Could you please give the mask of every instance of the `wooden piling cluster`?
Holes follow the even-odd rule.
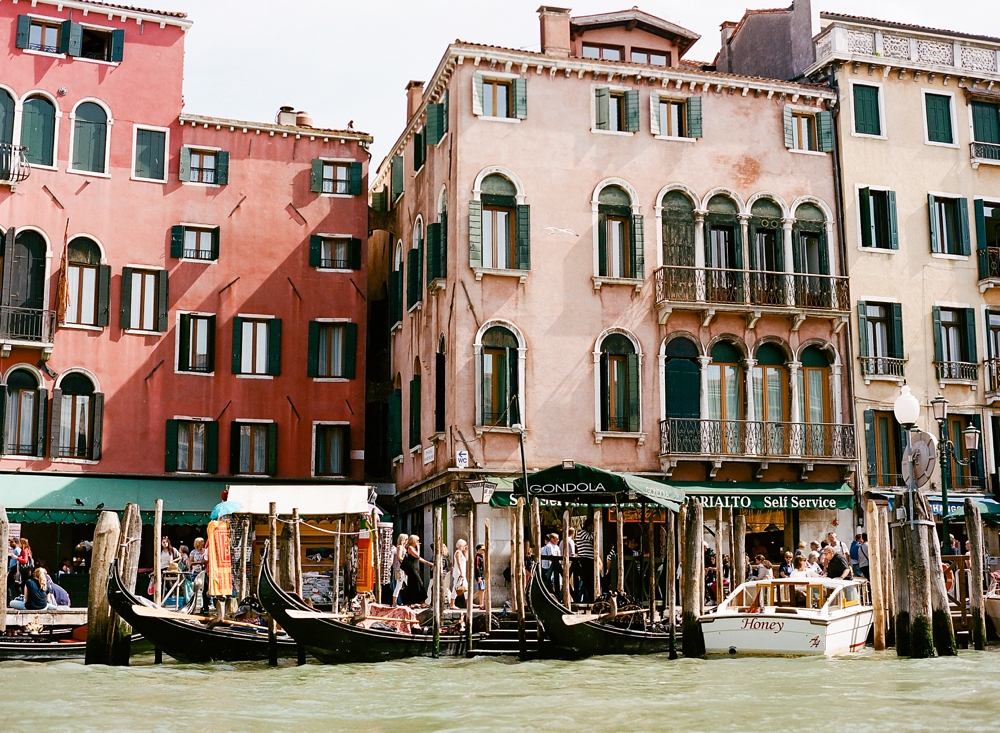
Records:
[[[982,651],[985,647],[986,636],[985,617],[985,600],[983,584],[985,570],[984,565],[984,551],[982,522],[979,509],[971,498],[966,498],[964,504],[967,531],[970,547],[970,603],[973,623],[972,638],[975,649]]]
[[[705,655],[705,643],[699,619],[704,609],[704,514],[701,502],[696,498],[689,499],[685,514],[684,556],[682,562],[683,589],[682,596],[682,650],[685,657],[700,657]]]

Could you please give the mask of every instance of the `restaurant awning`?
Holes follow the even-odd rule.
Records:
[[[244,505],[240,513],[268,515],[270,502],[276,502],[278,515],[290,515],[295,508],[303,516],[332,516],[344,514],[367,514],[373,510],[368,501],[369,487],[365,485],[243,485],[237,484],[229,486],[228,500]]]
[[[991,499],[985,498],[980,498],[974,499],[973,502],[979,509],[982,520],[994,523],[1000,522],[1000,503]],[[964,499],[960,499],[957,506],[949,500],[949,507],[950,511],[947,516],[948,521],[960,523],[965,521],[964,503]],[[941,502],[939,497],[937,501],[929,501],[933,511],[936,515],[941,513]]]
[[[732,482],[705,483],[699,482],[671,482],[672,486],[682,489],[688,497],[699,498],[706,509],[719,507],[741,509],[758,509],[781,510],[785,509],[816,510],[848,509],[854,507],[854,492],[846,483],[818,483]]]
[[[642,497],[676,512],[685,500],[685,492],[674,484],[666,484],[633,474],[612,472],[574,462],[571,468],[558,465],[528,475],[528,498],[538,497],[542,500],[564,501],[587,504],[612,504],[636,501]],[[514,480],[514,494],[524,495],[523,477]]]

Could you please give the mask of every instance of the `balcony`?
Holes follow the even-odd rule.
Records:
[[[1000,247],[996,246],[987,246],[977,250],[979,287],[981,292],[985,292],[992,287],[1000,287]]]
[[[978,382],[979,372],[979,365],[974,363],[955,361],[947,361],[945,362],[934,362],[936,377],[939,382],[961,382],[974,383]]]
[[[839,332],[847,322],[850,305],[848,278],[837,276],[668,265],[657,269],[655,275],[655,303],[660,323],[666,323],[672,310],[695,310],[702,314],[703,323],[707,326],[718,312],[734,312],[746,315],[750,329],[764,313],[784,315],[792,319],[792,330],[797,330],[806,317],[818,317],[833,320],[835,332]]]
[[[980,164],[995,165],[1000,165],[1000,144],[981,142],[972,142],[970,147],[972,167],[976,170]]]
[[[863,356],[859,358],[862,375],[867,385],[872,379],[901,380],[906,376],[904,372],[905,359],[885,356]]]
[[[991,403],[1000,399],[1000,358],[995,357],[983,360],[983,375],[985,383],[987,403]]]
[[[25,155],[27,148],[6,143],[0,143],[0,185],[7,185],[14,187],[28,178],[30,174],[30,165],[27,161]]]
[[[53,345],[56,311],[8,306],[0,306],[0,355],[7,357],[13,347],[41,347],[44,352],[43,358],[47,358],[51,353]]]
[[[856,457],[855,428],[849,424],[776,422],[690,418],[669,418],[661,422],[661,439],[660,452],[661,462],[673,467],[679,460],[709,460],[714,464],[710,474],[713,479],[724,461],[756,462],[760,464],[757,474],[759,479],[769,462],[793,462],[803,464],[806,473],[817,463],[849,466]]]

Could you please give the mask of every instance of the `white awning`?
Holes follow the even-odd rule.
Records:
[[[278,515],[291,515],[293,509],[298,509],[300,516],[313,516],[351,514],[369,514],[373,507],[368,503],[369,487],[365,485],[246,485],[241,484],[228,486],[228,500],[242,504],[241,513],[267,515],[269,511],[269,503],[276,502]]]

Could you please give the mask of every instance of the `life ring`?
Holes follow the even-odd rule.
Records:
[[[950,591],[953,587],[954,583],[954,574],[949,565],[942,562],[942,570],[944,574],[945,583],[946,591]]]

